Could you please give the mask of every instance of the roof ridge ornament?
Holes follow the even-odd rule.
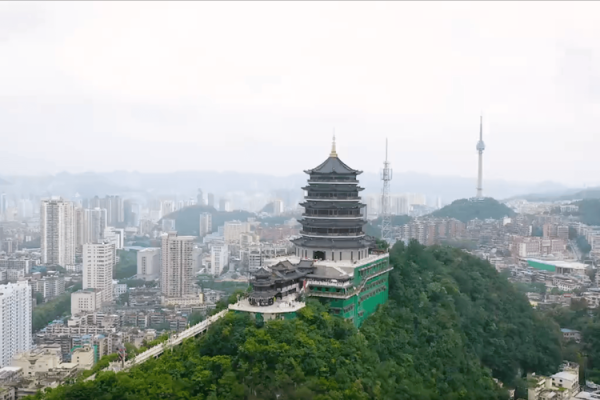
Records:
[[[334,129],[333,138],[332,147],[331,154],[330,152],[330,157],[338,157],[336,150],[336,144],[335,131],[335,127]]]

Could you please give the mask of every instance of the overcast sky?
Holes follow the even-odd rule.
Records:
[[[135,170],[145,172],[188,170],[234,170],[286,175],[316,166],[327,157],[334,127],[341,159],[355,168],[376,172],[383,162],[385,138],[389,137],[391,162],[395,171],[414,171],[440,175],[476,176],[479,114],[484,115],[484,177],[523,181],[553,180],[570,185],[600,184],[600,62],[600,2],[467,2],[463,3],[353,2],[180,2],[63,2],[0,2],[0,174],[32,174],[89,171]]]

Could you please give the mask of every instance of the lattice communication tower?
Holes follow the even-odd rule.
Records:
[[[384,164],[384,167],[381,172],[381,177],[383,184],[381,199],[381,215],[382,219],[381,226],[381,238],[387,241],[391,245],[393,244],[392,237],[391,211],[390,196],[390,183],[392,179],[393,172],[390,167],[390,163],[388,160],[388,142],[386,137],[386,152]]]

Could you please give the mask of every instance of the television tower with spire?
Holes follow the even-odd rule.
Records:
[[[381,172],[381,178],[383,182],[381,201],[381,215],[382,219],[381,226],[381,238],[391,245],[393,245],[391,217],[390,190],[390,182],[392,179],[392,170],[390,167],[390,163],[388,160],[388,141],[386,137],[386,154],[384,163],[384,167]]]
[[[482,187],[483,173],[483,152],[485,149],[485,145],[482,139],[482,116],[480,116],[480,138],[477,144],[476,148],[478,152],[478,171],[477,190],[476,199],[483,199]]]

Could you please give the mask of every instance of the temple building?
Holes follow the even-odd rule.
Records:
[[[308,184],[304,189],[306,193],[303,204],[304,211],[300,236],[294,239],[295,249],[294,254],[273,259],[263,267],[254,272],[251,280],[252,290],[248,297],[229,307],[236,312],[250,312],[260,319],[293,318],[304,305],[302,297],[316,297],[322,302],[329,305],[331,313],[352,321],[357,327],[382,304],[387,301],[390,266],[388,253],[376,249],[374,238],[367,236],[363,229],[366,222],[361,210],[365,205],[361,203],[360,192],[364,189],[359,187],[357,178],[362,172],[351,168],[340,160],[336,152],[335,137],[329,158],[316,168],[304,172],[309,175]]]

